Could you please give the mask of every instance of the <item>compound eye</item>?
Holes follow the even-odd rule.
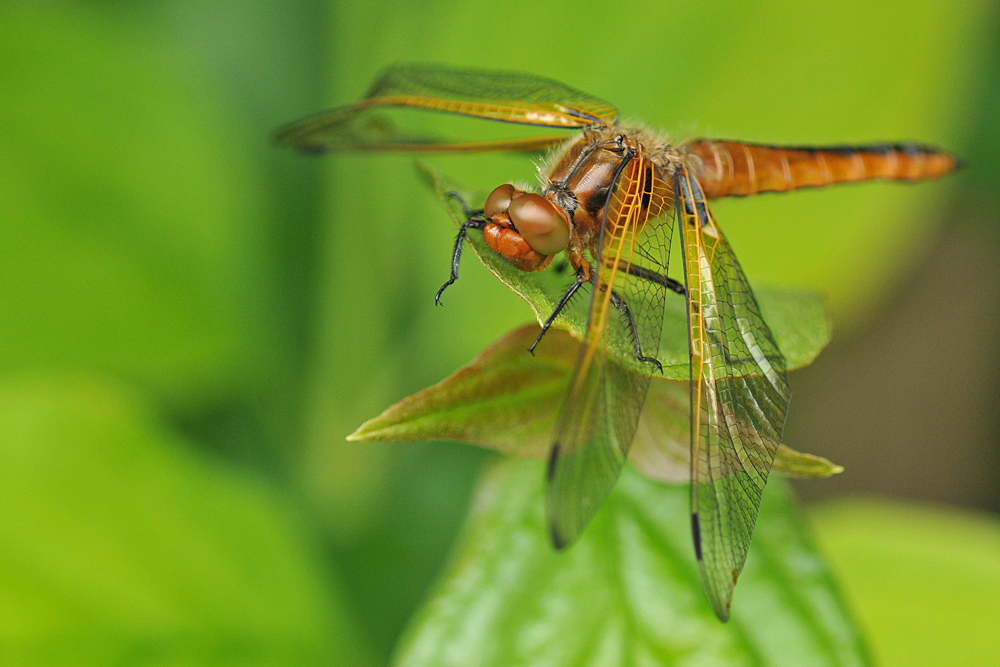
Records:
[[[554,255],[568,247],[570,235],[570,224],[567,214],[555,204],[541,195],[530,193],[526,193],[513,197],[509,205],[508,212],[515,227],[531,248],[541,255]]]
[[[507,211],[511,203],[512,198],[515,194],[516,190],[511,184],[504,184],[494,189],[488,197],[484,206],[484,215],[489,218]]]

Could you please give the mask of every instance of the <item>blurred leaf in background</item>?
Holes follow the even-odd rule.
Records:
[[[1000,655],[1000,637],[995,630],[1000,613],[1000,525],[996,516],[924,504],[910,504],[869,498],[834,501],[819,507],[813,514],[820,544],[827,554],[851,604],[872,642],[878,663],[887,667],[925,665],[995,665]]]
[[[358,664],[359,656],[349,630],[350,620],[316,547],[316,536],[297,518],[288,497],[205,455],[163,424],[127,390],[96,378],[20,374],[6,377],[0,389],[0,535],[0,663],[11,665],[86,664]]]
[[[280,456],[260,454],[283,433],[273,404],[256,410],[255,402],[272,393],[287,363],[276,330],[264,208],[261,130],[247,128],[219,94],[162,37],[111,13],[69,6],[10,3],[0,9],[0,99],[0,187],[3,264],[0,337],[3,527],[0,660],[6,664],[164,663],[357,664],[364,659],[319,533],[289,487],[277,489],[263,476],[281,479]],[[258,464],[242,470],[209,450]]]
[[[454,229],[404,157],[333,157],[317,163],[275,150],[267,141],[274,126],[359,96],[382,67],[398,59],[520,69],[562,80],[618,104],[624,114],[682,137],[704,135],[800,144],[915,139],[958,149],[973,142],[971,119],[984,114],[1000,87],[981,67],[984,42],[997,39],[995,11],[981,3],[628,3],[617,6],[559,2],[328,3],[293,0],[5,3],[0,9],[0,359],[0,489],[2,662],[45,664],[287,662],[383,664],[448,553],[485,453],[455,445],[345,443],[342,438],[389,404],[448,375],[494,338],[530,317],[525,305],[481,267],[469,265],[444,308],[432,308],[433,294],[446,277]],[[827,291],[837,325],[860,327],[900,282],[902,273],[929,242],[961,179],[909,188],[881,184],[727,202],[715,211],[753,281]],[[434,165],[478,189],[533,176],[531,162],[507,156],[434,159]],[[880,655],[884,631],[848,583]],[[996,170],[964,177],[983,192],[994,188]],[[837,568],[863,586],[880,572]],[[974,139],[995,147],[996,131]]]

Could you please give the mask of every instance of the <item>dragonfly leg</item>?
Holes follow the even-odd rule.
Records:
[[[583,271],[578,271],[576,279],[572,285],[567,290],[555,308],[544,324],[540,333],[532,345],[530,346],[529,350],[533,355],[535,349],[558,315],[569,302],[582,285],[587,282]]]
[[[483,211],[477,211],[470,208],[460,194],[454,191],[446,193],[446,196],[456,200],[462,208],[465,216],[468,221],[475,217],[483,215]]]
[[[671,278],[667,277],[664,282],[664,286],[668,289],[678,294],[683,296],[687,294],[686,288],[684,284],[678,281]]]
[[[686,289],[683,283],[656,272],[643,267],[631,264],[627,264],[624,269],[628,274],[641,279],[661,285],[674,292],[681,295],[686,295]]]
[[[452,192],[452,194],[462,205],[466,210],[469,215],[468,219],[461,227],[458,233],[453,253],[451,272],[449,279],[438,291],[435,296],[435,305],[441,305],[440,298],[445,289],[457,280],[458,276],[458,269],[464,240],[469,229],[474,229],[481,230],[487,225],[489,221],[482,217],[480,212],[472,211],[467,208],[463,200]]]
[[[638,360],[654,364],[662,374],[662,364],[656,359],[652,357],[646,357],[642,351],[637,330],[630,310],[627,304],[621,296],[613,289],[611,292],[611,303],[623,314],[626,319],[633,342],[635,355]]]

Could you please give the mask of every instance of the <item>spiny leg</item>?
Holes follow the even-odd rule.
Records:
[[[662,366],[657,359],[645,356],[642,352],[635,323],[630,311],[623,298],[612,289],[612,303],[626,318],[634,344],[636,358],[642,361],[652,363],[662,372]],[[686,295],[686,287],[678,281],[638,266],[626,265],[626,272],[634,276],[663,286],[680,295]],[[546,321],[539,335],[529,349],[532,353],[561,311],[584,283],[583,270],[578,270],[576,281],[570,286],[557,305],[552,314]],[[594,275],[592,267],[590,267],[592,276]]]
[[[625,317],[630,331],[633,342],[635,355],[638,360],[654,364],[662,374],[662,365],[658,360],[652,357],[646,357],[642,352],[637,329],[628,305],[620,295],[613,289],[611,292],[611,302]]]
[[[668,289],[679,295],[686,296],[687,292],[685,285],[677,280],[667,277],[664,281],[664,286]]]
[[[529,350],[533,355],[535,349],[558,315],[569,302],[582,285],[586,282],[583,271],[578,271],[575,282],[568,288],[550,316],[543,325],[542,330],[532,345],[530,346]]]
[[[632,276],[654,283],[661,285],[674,292],[680,295],[686,295],[687,291],[683,283],[643,267],[631,264],[625,264],[625,271]]]
[[[467,220],[471,219],[474,217],[483,215],[483,210],[474,210],[469,207],[462,196],[458,193],[454,191],[450,191],[444,195],[457,201],[462,208],[465,216]]]
[[[460,195],[452,191],[447,195],[454,198],[462,207],[467,219],[458,232],[453,252],[452,264],[450,278],[438,291],[435,296],[435,305],[441,305],[440,298],[445,289],[458,279],[458,269],[464,240],[469,229],[481,230],[490,222],[483,217],[482,212],[470,209]]]
[[[687,292],[684,284],[667,276],[634,264],[626,264],[625,272],[633,276],[660,285],[679,295],[686,296]],[[612,303],[626,318],[635,349],[635,355],[639,360],[654,363],[662,374],[662,365],[654,358],[647,357],[642,353],[637,329],[627,304],[618,293],[612,290]]]

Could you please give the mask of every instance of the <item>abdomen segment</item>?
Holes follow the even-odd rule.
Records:
[[[686,150],[701,161],[701,166],[690,164],[690,168],[695,169],[707,198],[752,195],[761,192],[782,192],[804,187],[817,187],[838,183],[880,179],[913,181],[936,177],[952,171],[957,165],[956,157],[934,148],[912,144],[885,144],[854,146],[812,147],[784,147],[728,141],[697,140],[686,144]]]

